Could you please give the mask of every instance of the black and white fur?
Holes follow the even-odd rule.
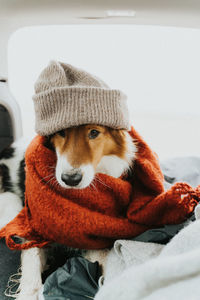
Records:
[[[5,150],[0,155],[0,229],[18,214],[24,205],[24,182],[25,178],[24,167],[24,154],[26,146],[26,143],[20,142]],[[38,292],[41,288],[42,284],[42,280],[41,275],[45,268],[47,257],[45,249],[32,248],[27,250],[22,251],[21,260],[21,265],[22,275],[20,281],[20,285],[19,289],[20,293],[16,295],[16,299],[21,300],[38,300]],[[97,261],[105,267],[106,257],[109,250],[92,250],[84,252],[84,257],[93,262]],[[113,168],[115,170],[118,159],[113,159],[113,155],[110,159],[108,157],[100,162],[100,168],[98,168],[98,172],[106,173],[109,175],[113,176]],[[130,162],[135,158],[136,148],[127,132],[127,141],[128,149],[127,156],[129,164],[125,160],[122,173],[130,167]],[[119,158],[119,168],[122,169],[123,162]],[[59,157],[57,157],[57,168],[59,168]],[[117,174],[117,177],[122,174]]]
[[[25,165],[24,161],[24,157],[25,145],[21,141],[16,144],[13,144],[12,147],[6,149],[0,153],[0,229],[4,226],[14,218],[21,210],[23,206],[24,200],[24,192],[25,188],[24,184],[25,178],[24,165]]]

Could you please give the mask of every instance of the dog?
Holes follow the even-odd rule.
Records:
[[[57,160],[55,168],[52,168],[52,176],[48,179],[49,185],[52,179],[56,178],[57,183],[65,189],[83,189],[87,187],[95,188],[95,180],[99,180],[94,176],[98,173],[103,173],[117,178],[127,172],[131,172],[131,168],[136,155],[137,149],[136,145],[129,134],[126,130],[112,129],[108,127],[99,125],[87,124],[62,130],[52,135],[47,137],[47,146],[56,152]],[[24,149],[19,151],[18,146],[14,145],[3,151],[0,157],[0,181],[1,185],[0,204],[0,224],[3,226],[16,216],[23,206],[24,184],[25,177],[24,168]],[[18,300],[37,300],[37,296],[42,284],[41,274],[45,268],[48,253],[44,249],[32,248],[27,250],[22,250],[21,261],[21,268],[22,272],[19,289],[20,293],[16,296]],[[82,255],[89,260],[93,262],[98,261],[104,272],[106,264],[106,259],[109,249],[102,250],[92,250],[82,251]],[[6,205],[9,209],[5,210]]]

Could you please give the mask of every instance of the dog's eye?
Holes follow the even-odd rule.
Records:
[[[60,130],[62,131],[57,132],[61,137],[65,137],[65,130]]]
[[[90,131],[89,135],[89,139],[94,139],[101,133],[98,131],[93,129],[93,130]]]

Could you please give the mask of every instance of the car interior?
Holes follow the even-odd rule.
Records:
[[[39,73],[53,60],[62,61],[81,68],[105,80],[111,88],[123,90],[128,97],[128,106],[131,123],[155,152],[164,174],[166,191],[175,182],[186,182],[195,188],[186,194],[195,195],[192,201],[197,203],[200,199],[200,175],[200,57],[200,0],[186,0],[77,0],[0,0],[0,154],[15,142],[25,139],[30,141],[36,136],[34,110],[32,99],[34,84]],[[142,299],[146,300],[169,299],[176,300],[199,299],[198,284],[189,286],[189,280],[184,284],[185,277],[192,278],[200,273],[200,268],[189,275],[189,269],[181,271],[181,266],[184,261],[196,269],[200,258],[195,252],[191,256],[179,257],[175,251],[176,241],[167,255],[160,258],[160,268],[166,271],[164,284],[153,260],[146,264],[147,256],[152,258],[160,253],[167,242],[189,223],[199,218],[199,210],[190,213],[188,219],[180,224],[166,224],[137,237],[134,241],[149,243],[144,257],[140,256],[140,247],[127,248],[121,241],[115,244],[116,256],[113,265],[126,255],[126,259],[113,273],[118,272],[120,279],[107,286],[95,297],[98,288],[102,286],[103,279],[99,275],[97,281],[97,265],[87,265],[85,261],[78,261],[78,269],[81,275],[70,288],[70,293],[63,288],[53,298],[46,285],[37,297],[28,300],[72,299],[81,300],[93,299],[100,300],[127,300]],[[0,241],[0,300],[12,299],[16,297],[15,292],[11,291],[8,281],[12,282],[12,290],[16,291],[20,269],[20,252],[8,250],[5,242]],[[128,267],[129,263],[138,265],[142,262],[146,265],[121,276],[120,267]],[[178,280],[175,275],[174,280],[180,288],[167,288],[171,279],[169,273],[176,274],[173,267],[177,258]],[[186,254],[188,245],[196,244],[185,233],[179,238]],[[57,249],[56,259],[60,262],[52,266],[53,271],[63,263],[61,250]],[[131,295],[131,285],[125,284],[132,277],[135,284],[135,296]],[[138,260],[128,260],[130,251],[136,253]],[[153,278],[161,282],[159,292]],[[68,265],[64,271],[71,274],[72,266]],[[50,277],[49,286],[54,284],[57,279]],[[120,283],[122,288],[127,289],[127,294],[120,293]],[[79,283],[81,294],[76,294],[76,287]],[[49,275],[48,270],[44,275],[43,282]],[[171,253],[178,256],[170,258]],[[194,236],[191,228],[190,236]],[[199,274],[195,280],[200,280]],[[189,243],[184,242],[188,237]],[[112,260],[109,266],[111,271]]]

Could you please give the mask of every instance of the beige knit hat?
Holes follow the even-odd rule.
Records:
[[[126,96],[120,91],[111,89],[100,79],[80,69],[78,69],[70,65],[55,61],[51,61],[47,67],[43,70],[35,84],[35,94],[33,97],[36,119],[35,129],[37,133],[44,136],[52,134],[60,130],[71,127],[86,124],[96,124],[118,129],[129,129],[128,111],[126,101]]]

